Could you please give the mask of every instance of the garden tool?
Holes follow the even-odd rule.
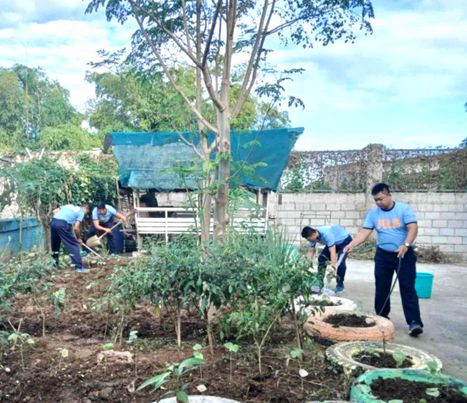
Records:
[[[104,232],[103,234],[99,236],[95,235],[91,237],[86,241],[86,245],[90,247],[96,247],[101,245],[101,239],[108,234],[108,232]],[[119,222],[110,228],[110,232],[111,231],[118,226],[122,224],[121,220],[120,222]]]
[[[83,246],[92,253],[101,259],[101,260],[105,260],[104,258],[88,246],[84,243],[82,243]]]

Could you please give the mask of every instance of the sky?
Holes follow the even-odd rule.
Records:
[[[305,104],[305,109],[293,108],[289,110],[292,126],[306,128],[296,145],[297,150],[333,150],[360,149],[371,143],[381,143],[390,148],[455,147],[467,136],[467,113],[463,105],[467,102],[467,0],[373,0],[375,15],[372,35],[359,35],[354,44],[336,43],[325,47],[281,49],[271,54],[270,61],[281,68],[303,68],[307,70],[286,85],[287,94],[300,98]],[[56,80],[69,91],[72,104],[84,113],[86,101],[94,96],[93,86],[85,82],[85,73],[90,70],[88,63],[97,60],[97,49],[115,50],[129,46],[133,27],[122,26],[115,22],[107,22],[103,13],[88,15],[83,14],[89,0],[0,0],[0,67],[10,67],[17,63],[35,67],[42,67],[50,78]]]

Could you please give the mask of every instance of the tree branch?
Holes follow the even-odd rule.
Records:
[[[184,100],[190,109],[195,115],[207,128],[215,133],[218,133],[218,129],[209,122],[201,113],[197,108],[192,105],[192,103],[186,95],[177,84],[170,71],[159,53],[152,40],[149,36],[147,32],[144,28],[143,23],[140,17],[135,13],[135,18],[144,37],[150,46],[153,53],[156,57],[161,66],[164,72],[174,88],[180,95]]]
[[[249,95],[256,79],[257,71],[263,48],[267,30],[271,20],[274,11],[276,0],[272,0],[271,7],[269,10],[269,0],[265,0],[263,6],[262,12],[256,35],[255,43],[253,47],[240,91],[234,108],[231,117],[234,118],[239,114],[242,107]]]

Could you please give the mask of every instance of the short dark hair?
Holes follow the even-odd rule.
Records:
[[[307,238],[317,232],[317,230],[311,227],[307,226],[305,226],[302,230],[301,235],[303,238]]]
[[[371,191],[371,193],[373,196],[381,192],[385,193],[390,194],[390,189],[388,185],[384,183],[378,183],[374,185]]]
[[[99,202],[98,202],[96,207],[100,210],[101,209],[106,209],[106,206],[105,202],[101,201]]]

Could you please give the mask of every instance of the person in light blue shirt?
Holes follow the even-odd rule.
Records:
[[[423,324],[421,319],[418,296],[415,289],[416,269],[416,256],[412,246],[417,236],[418,228],[416,216],[411,207],[404,203],[394,201],[387,183],[378,183],[373,188],[371,192],[377,206],[369,211],[363,223],[363,227],[352,242],[345,248],[349,253],[355,247],[364,242],[375,229],[377,233],[377,248],[375,256],[375,310],[377,314],[388,318],[390,311],[390,299],[392,279],[395,271],[398,279],[404,315],[409,327],[409,335],[415,337],[423,333]]]
[[[346,270],[346,255],[342,256],[345,246],[349,244],[352,240],[350,233],[344,228],[338,225],[331,225],[327,226],[320,226],[316,228],[305,226],[302,230],[301,234],[308,242],[308,250],[307,255],[308,259],[312,260],[315,254],[317,242],[325,246],[318,258],[318,288],[322,290],[324,283],[324,275],[329,261],[333,267],[337,269],[336,287],[335,292],[342,292],[344,289],[344,282]],[[337,264],[339,260],[339,266]]]
[[[62,241],[65,249],[69,254],[73,264],[77,272],[81,272],[85,271],[81,257],[81,253],[80,245],[83,243],[81,238],[80,225],[84,218],[85,214],[89,213],[89,205],[84,202],[81,206],[77,206],[69,204],[62,206],[55,211],[51,223],[51,242],[52,256],[58,266],[59,260],[59,252]]]
[[[101,235],[107,232],[107,248],[111,254],[115,254],[122,253],[124,240],[121,230],[121,226],[113,227],[116,223],[114,218],[125,220],[126,216],[118,211],[112,206],[103,202],[99,202],[96,207],[92,211],[92,224],[88,231],[87,236],[88,238],[95,235]]]

